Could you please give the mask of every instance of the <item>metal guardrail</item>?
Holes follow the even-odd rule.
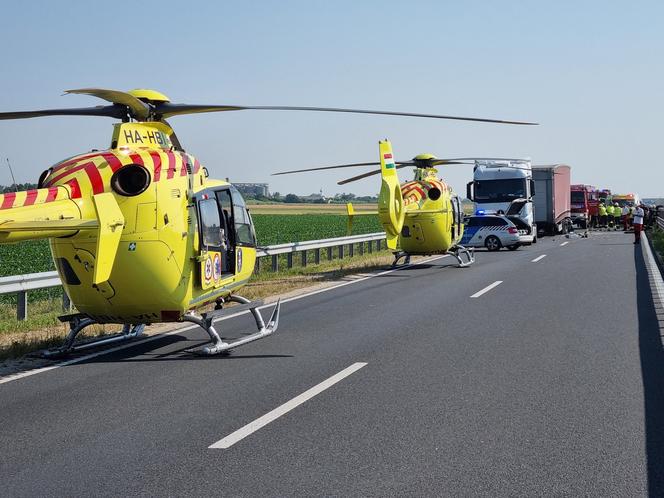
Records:
[[[321,260],[321,249],[327,249],[327,259],[331,260],[333,256],[333,251],[336,246],[339,260],[346,256],[346,247],[348,248],[347,255],[351,258],[355,253],[355,248],[357,244],[359,254],[370,253],[375,249],[380,251],[382,242],[385,238],[385,232],[351,236],[274,245],[257,248],[257,256],[255,268],[255,273],[261,270],[261,259],[271,257],[271,271],[279,271],[279,256],[285,254],[287,258],[287,267],[291,269],[294,265],[293,253],[301,253],[301,265],[306,267],[309,263],[308,252],[313,251],[314,263],[319,264]],[[17,293],[17,320],[23,320],[27,319],[27,291],[55,287],[62,285],[59,274],[55,271],[0,277],[0,294]],[[63,311],[71,311],[71,302],[67,294],[63,292]]]
[[[664,229],[664,218],[657,216],[656,218],[656,222],[657,226],[661,229]]]

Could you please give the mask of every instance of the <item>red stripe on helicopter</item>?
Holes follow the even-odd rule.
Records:
[[[0,204],[0,209],[7,209],[12,207],[16,197],[16,193],[14,192],[9,192],[5,194],[4,194],[2,202],[1,206]]]
[[[386,159],[392,159],[393,157],[394,156],[390,153],[387,153],[383,155],[383,158]]]
[[[25,206],[29,206],[34,205],[38,195],[38,190],[28,190],[26,193],[26,199],[23,205]]]
[[[201,165],[198,159],[195,158],[194,161],[194,168],[193,172],[196,173],[198,173],[201,167]]]
[[[57,197],[58,189],[57,187],[52,187],[48,189],[48,191],[47,196],[45,202],[50,202],[54,201]]]
[[[120,159],[114,154],[110,152],[105,153],[101,154],[108,163],[111,168],[112,171],[114,172],[121,168],[122,167],[122,163]]]
[[[168,159],[167,179],[171,179],[175,176],[176,161],[175,154],[171,151],[166,152]]]
[[[81,161],[86,160],[102,154],[95,152],[84,155],[75,157],[60,163],[53,167],[51,175],[52,174],[62,169]]]
[[[80,186],[77,179],[74,178],[64,183],[68,185],[70,185],[69,186],[71,190],[71,198],[80,198],[82,197],[81,193]]]
[[[181,160],[182,160],[182,164],[180,170],[180,176],[185,176],[187,175],[187,171],[188,157],[184,154],[180,154]]]
[[[141,155],[137,153],[133,153],[129,155],[129,156],[132,161],[132,163],[137,164],[144,166],[145,166],[144,161]]]
[[[418,185],[414,185],[407,193],[402,193],[403,196],[408,195],[413,193],[413,191],[415,191],[419,193],[422,197],[425,197],[426,195],[425,191]]]
[[[161,156],[158,152],[154,151],[150,151],[149,153],[153,161],[154,168],[153,181],[156,182],[160,181],[162,163]]]
[[[403,185],[402,188],[402,195],[405,195],[413,191],[414,189],[419,188],[419,184],[414,182],[412,183],[408,183]]]
[[[65,177],[70,175],[78,171],[83,170],[87,174],[93,190],[93,194],[103,193],[104,189],[103,181],[96,165],[92,162],[87,162],[77,166],[49,180],[49,185],[53,184]]]

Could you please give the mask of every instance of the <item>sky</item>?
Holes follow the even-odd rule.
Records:
[[[664,2],[560,1],[314,1],[124,1],[106,2],[61,0],[57,1],[4,2],[0,22],[0,59],[3,65],[0,96],[0,111],[10,111],[95,105],[104,103],[89,96],[62,95],[63,90],[88,87],[119,89],[154,88],[176,103],[345,107],[534,121],[542,124],[532,127],[366,115],[265,111],[244,111],[175,117],[171,121],[185,149],[198,157],[214,177],[239,182],[268,182],[272,192],[301,194],[351,192],[360,195],[378,194],[377,176],[341,187],[335,181],[366,171],[362,169],[274,177],[269,174],[283,170],[378,160],[378,139],[390,138],[398,161],[426,152],[442,157],[477,156],[531,157],[534,164],[566,163],[572,167],[572,181],[648,197],[664,196],[664,170],[659,166],[664,88]],[[42,170],[71,155],[109,146],[113,119],[98,117],[51,117],[0,121],[0,184],[11,184],[5,158],[10,158],[17,182],[35,182]],[[440,167],[440,175],[461,194],[472,177],[472,166]],[[410,170],[400,170],[402,180],[410,179]]]

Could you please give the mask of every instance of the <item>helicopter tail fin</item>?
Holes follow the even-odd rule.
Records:
[[[106,281],[109,279],[122,233],[124,222],[124,217],[113,195],[111,192],[98,194],[93,196],[93,200],[97,217],[98,225],[98,233],[96,249],[96,262],[93,277],[93,283],[98,284]]]
[[[402,230],[405,217],[405,211],[403,198],[394,160],[392,151],[391,144],[388,140],[379,141],[379,151],[381,167],[381,188],[378,203],[379,218],[386,233],[387,245],[389,249],[396,249],[398,244],[398,237]]]
[[[108,280],[124,225],[124,218],[112,193],[103,193],[92,196],[95,214],[83,215],[77,202],[70,197],[70,190],[66,187],[61,186],[12,193],[0,194],[0,243],[12,243],[21,241],[64,237],[76,234],[79,230],[98,230],[96,262],[94,269],[93,283],[97,284]]]

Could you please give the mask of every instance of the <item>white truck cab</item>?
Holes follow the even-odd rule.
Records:
[[[517,161],[476,161],[473,173],[473,181],[467,184],[467,197],[476,203],[476,210],[504,214],[512,220],[522,233],[521,241],[524,246],[537,241],[537,230],[534,219],[532,198],[534,191],[531,161],[526,159]]]

